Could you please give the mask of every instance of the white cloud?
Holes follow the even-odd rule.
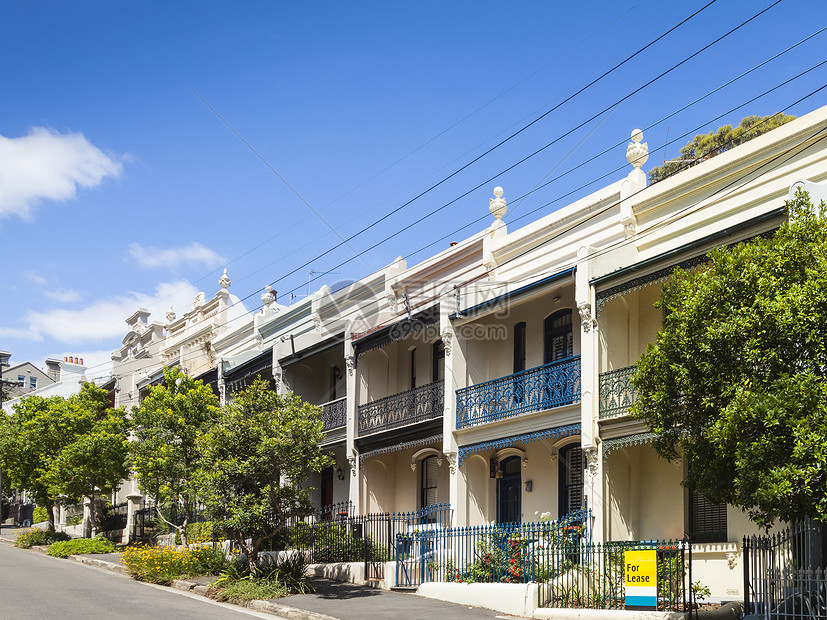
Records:
[[[41,285],[45,285],[49,282],[46,278],[32,271],[27,271],[25,275],[27,279],[36,284]]]
[[[44,127],[34,127],[27,136],[15,138],[0,137],[0,218],[15,216],[29,218],[33,207],[42,200],[62,201],[75,197],[78,187],[90,188],[98,185],[107,177],[119,177],[122,171],[122,164],[92,145],[80,132],[63,134]]]
[[[165,313],[170,304],[179,309],[189,309],[197,291],[193,285],[185,281],[160,283],[153,294],[133,292],[96,301],[78,310],[56,309],[41,312],[30,310],[23,316],[23,329],[0,328],[0,337],[39,341],[45,338],[66,344],[87,346],[92,343],[123,336],[126,332],[125,320],[141,306],[151,311],[150,321],[165,322]]]
[[[200,265],[210,269],[225,264],[226,259],[217,253],[197,242],[192,242],[188,246],[164,249],[153,247],[144,247],[137,243],[131,243],[128,248],[128,253],[139,265],[149,268],[174,268],[182,264],[188,264],[194,266]]]
[[[69,303],[78,301],[82,298],[76,290],[61,288],[56,289],[46,289],[42,292],[48,297],[62,303]]]

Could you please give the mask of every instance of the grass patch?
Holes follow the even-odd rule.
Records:
[[[29,548],[33,546],[46,546],[61,541],[66,541],[70,540],[70,536],[62,532],[53,532],[33,529],[27,530],[19,534],[14,546],[21,548]]]
[[[167,547],[152,547],[141,543],[126,548],[123,552],[122,558],[132,577],[140,581],[168,585],[175,579],[219,574],[226,569],[227,563],[222,550],[209,547],[182,549]]]
[[[263,578],[252,580],[248,578],[222,580],[220,586],[212,586],[208,592],[209,596],[219,601],[233,603],[241,603],[253,600],[265,600],[284,597],[288,594],[288,590],[274,579]]]
[[[70,555],[87,554],[100,554],[113,553],[117,550],[112,542],[104,538],[98,537],[90,539],[74,539],[53,543],[48,549],[47,554],[56,557],[66,558]]]

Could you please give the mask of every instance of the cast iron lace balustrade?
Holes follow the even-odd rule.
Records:
[[[327,431],[335,428],[344,426],[346,422],[347,410],[346,397],[344,397],[321,405],[322,409],[323,431]]]
[[[391,396],[385,397],[358,407],[358,414],[359,434],[363,436],[403,426],[436,418],[442,415],[444,404],[444,381],[438,381]]]
[[[599,419],[615,417],[627,414],[629,408],[636,399],[636,394],[631,382],[631,378],[637,370],[635,365],[599,374]]]
[[[574,356],[562,360],[500,378],[457,390],[457,428],[466,428],[516,416],[524,413],[546,410],[579,402],[581,373],[580,356]]]

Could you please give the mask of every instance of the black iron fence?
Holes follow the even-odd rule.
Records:
[[[589,540],[588,511],[581,509],[560,520],[528,523],[514,523],[452,528],[438,523],[411,524],[397,533],[395,539],[396,581],[398,585],[413,587],[428,581],[474,583],[526,583],[546,578],[557,562],[577,561],[577,546]],[[563,546],[567,548],[568,555],[555,555]]]
[[[128,511],[128,503],[114,504],[103,504],[97,514],[97,530],[101,532],[107,532],[125,529],[127,525]]]
[[[394,428],[437,418],[443,414],[444,400],[444,381],[437,381],[394,395],[382,398],[358,407],[358,430],[360,436],[365,436]]]
[[[538,569],[535,579],[540,583],[538,604],[542,607],[608,609],[624,609],[627,603],[626,576],[626,551],[653,551],[655,556],[656,594],[654,601],[657,611],[688,611],[691,607],[691,544],[687,541],[633,541],[597,543],[581,543],[564,541],[562,545],[550,547],[537,561]]]
[[[158,536],[172,533],[176,530],[170,523],[180,526],[183,522],[185,515],[177,504],[170,504],[162,505],[159,513],[157,505],[154,501],[149,500],[144,503],[143,508],[136,510],[133,519],[132,540],[150,541]],[[197,505],[193,513],[190,523],[210,521],[210,516],[204,505]]]
[[[410,532],[412,528],[434,526],[449,527],[451,519],[451,509],[449,504],[439,504],[416,511],[387,513],[375,513],[364,515],[352,515],[352,505],[349,501],[326,507],[308,517],[292,519],[273,539],[266,544],[267,550],[277,551],[286,550],[298,550],[304,552],[312,563],[365,562],[366,579],[384,579],[383,565],[394,558],[395,543],[400,533]]]
[[[824,526],[808,520],[789,525],[781,531],[771,535],[744,537],[743,545],[745,612],[769,619],[827,619],[827,572],[824,567],[827,557],[824,552]]]

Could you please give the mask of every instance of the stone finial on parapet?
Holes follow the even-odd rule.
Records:
[[[223,274],[219,280],[219,284],[222,289],[226,289],[230,287],[231,283],[230,279],[227,275],[227,270],[228,269],[224,268]]]
[[[496,218],[497,222],[501,221],[507,211],[506,199],[502,198],[504,192],[502,187],[496,186],[493,191],[495,198],[489,200],[489,209],[492,215]]]
[[[643,138],[643,132],[639,129],[634,129],[631,134],[631,141],[627,147],[626,159],[638,171],[648,159],[648,144],[641,142]]]

